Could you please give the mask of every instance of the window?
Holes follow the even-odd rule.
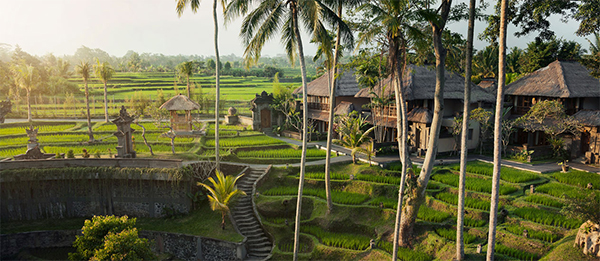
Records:
[[[468,140],[472,140],[473,138],[474,131],[473,129],[469,129],[468,132]]]

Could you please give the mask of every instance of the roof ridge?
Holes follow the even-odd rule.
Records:
[[[567,84],[566,85],[565,71],[563,67],[562,62],[558,60],[557,60],[553,63],[557,63],[559,72],[558,73],[558,78],[561,90],[562,90],[562,94],[559,96],[564,97],[569,97],[571,96],[571,92]]]

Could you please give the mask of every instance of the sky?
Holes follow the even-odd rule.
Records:
[[[140,53],[159,53],[167,55],[196,55],[209,56],[214,55],[212,7],[212,1],[206,0],[201,1],[201,7],[195,15],[188,7],[180,18],[175,12],[175,0],[0,0],[0,43],[18,45],[26,52],[36,55],[44,55],[50,53],[57,55],[71,55],[83,45],[93,49],[98,48],[107,52],[111,55],[121,57],[130,49]],[[236,19],[224,27],[221,19],[219,25],[219,48],[222,55],[234,54],[242,57],[244,49],[239,34],[242,19]],[[563,24],[558,17],[551,17],[552,30],[560,37],[578,42],[586,49],[590,47],[586,39],[573,35],[578,25],[574,20]],[[525,49],[527,43],[533,41],[535,35],[518,38],[514,37],[515,26],[510,25],[507,47],[518,46]],[[278,37],[268,42],[263,49],[262,56],[273,56],[285,53]],[[467,25],[466,21],[449,24],[448,29],[466,35]],[[303,39],[306,55],[314,55],[317,46],[309,43],[309,38],[304,34]],[[481,21],[475,25],[476,35],[485,28],[485,24]],[[487,44],[476,39],[475,49],[483,49]],[[466,2],[459,0],[454,3]]]

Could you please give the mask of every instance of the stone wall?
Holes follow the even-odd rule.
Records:
[[[238,120],[240,124],[248,126],[250,126],[251,129],[253,125],[253,121],[252,117],[242,116],[238,116]]]
[[[15,169],[32,168],[32,164],[34,164],[35,168],[52,168],[75,167],[117,167],[148,168],[180,168],[182,165],[182,160],[176,160],[154,159],[150,160],[146,159],[124,159],[120,158],[111,159],[107,158],[103,159],[89,158],[79,158],[77,159],[59,159],[37,160],[4,161],[0,163],[0,170],[11,169]]]
[[[147,238],[153,243],[152,248],[155,253],[168,253],[182,260],[241,260],[246,254],[246,248],[245,243],[235,243],[214,239],[190,235],[145,230],[140,232],[140,237]],[[81,235],[79,230],[58,230],[56,231],[39,231],[11,234],[6,234],[0,235],[0,243],[1,247],[0,258],[3,259],[13,256],[25,249],[40,248],[63,247],[71,246],[77,235]]]
[[[23,176],[10,176],[2,172],[0,198],[0,215],[3,220],[31,220],[45,218],[52,218],[87,217],[95,215],[126,215],[144,217],[164,217],[166,207],[181,213],[188,213],[191,207],[191,200],[186,193],[191,191],[192,181],[188,179],[178,179],[163,173],[144,174],[137,176],[132,175],[109,177],[96,173],[63,173],[63,169],[57,169],[48,175],[40,176],[33,175]]]

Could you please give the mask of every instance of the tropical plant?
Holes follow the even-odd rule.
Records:
[[[222,216],[222,221],[221,226],[224,231],[225,228],[225,219],[226,215],[230,212],[230,207],[234,204],[237,197],[247,194],[243,191],[236,188],[238,187],[235,184],[239,178],[243,177],[243,174],[236,177],[230,176],[225,176],[218,170],[216,170],[217,182],[213,177],[209,177],[208,180],[214,186],[212,187],[203,183],[198,182],[198,186],[199,185],[207,189],[210,194],[211,195],[207,195],[210,203],[211,209],[214,211],[220,211]]]
[[[226,0],[214,0],[213,5],[214,36],[215,56],[216,60],[215,65],[215,91],[216,89],[215,98],[215,122],[219,123],[220,117],[219,118],[220,91],[220,68],[221,64],[220,59],[218,44],[218,28],[217,7],[217,3],[220,2],[225,11]],[[176,9],[178,16],[181,17],[185,8],[189,5],[195,14],[199,8],[200,4],[200,0],[177,0]],[[216,168],[219,169],[219,124],[215,124],[215,160]],[[189,81],[188,79],[188,97],[190,96]]]
[[[590,54],[582,56],[581,63],[587,67],[591,71],[591,75],[597,78],[600,78],[600,33],[594,33],[594,39],[593,37],[594,43],[588,39],[590,46]]]
[[[87,115],[87,121],[88,129],[89,141],[92,142],[94,141],[94,138],[92,130],[91,119],[89,101],[89,97],[88,80],[90,77],[90,73],[91,67],[89,63],[85,61],[81,61],[81,63],[76,66],[76,72],[81,75],[82,78],[84,82],[85,90],[86,103]]]
[[[104,100],[105,118],[105,122],[108,122],[108,104],[107,87],[107,83],[112,77],[115,72],[114,68],[107,62],[100,63],[99,59],[96,59],[97,64],[94,66],[94,70],[96,77],[102,81],[104,85]]]
[[[28,117],[28,121],[30,122],[32,121],[31,106],[30,95],[31,97],[31,92],[39,83],[41,79],[39,73],[35,67],[31,65],[27,65],[23,63],[13,67],[12,69],[14,76],[15,84],[20,88],[25,90],[27,95]]]
[[[177,72],[178,72],[180,77],[184,77],[186,78],[187,88],[187,96],[191,98],[190,85],[190,80],[189,78],[193,75],[194,69],[194,63],[193,61],[189,61],[187,62],[183,62],[177,65],[176,68]]]
[[[351,154],[353,163],[356,163],[356,153],[361,150],[360,146],[370,141],[369,133],[373,131],[375,127],[371,127],[365,131],[363,130],[368,124],[365,117],[360,116],[355,111],[347,115],[342,115],[337,118],[337,127],[336,131],[340,135],[340,139],[336,139],[335,142],[340,143],[341,145],[351,149],[352,150]]]
[[[479,142],[480,154],[483,154],[483,145],[484,141],[488,139],[490,134],[489,130],[492,128],[490,120],[493,115],[493,113],[484,109],[480,107],[479,108],[473,109],[470,114],[471,114],[469,118],[478,122],[479,124]]]

